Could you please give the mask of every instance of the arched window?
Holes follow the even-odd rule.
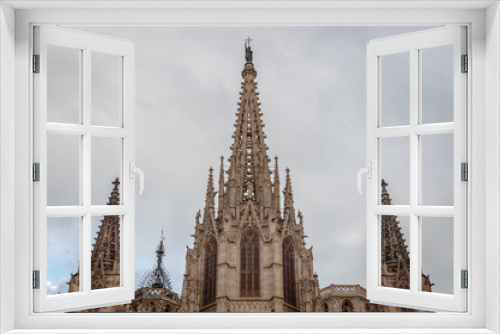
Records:
[[[260,296],[260,263],[259,258],[260,254],[259,249],[259,236],[255,230],[249,230],[242,234],[240,248],[241,263],[240,284],[240,297],[256,297]]]
[[[292,242],[289,238],[285,238],[282,245],[283,251],[283,278],[284,300],[285,302],[293,306],[297,306],[296,303],[296,294],[295,271],[295,267],[294,250]]]
[[[208,305],[215,302],[216,296],[216,287],[217,265],[217,244],[215,238],[212,237],[207,243],[205,247],[205,255],[204,259],[205,263],[204,269],[203,292],[203,306]]]
[[[342,303],[342,312],[353,312],[354,310],[354,309],[353,305],[351,301],[347,299],[344,299]]]

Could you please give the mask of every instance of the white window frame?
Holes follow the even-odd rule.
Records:
[[[131,303],[135,295],[135,185],[133,177],[135,135],[134,114],[134,44],[129,41],[65,28],[49,26],[34,26],[34,54],[39,55],[39,73],[33,74],[34,98],[34,162],[39,163],[40,181],[33,183],[34,203],[34,269],[40,272],[39,289],[34,289],[34,312],[65,311],[81,310],[101,306]],[[47,122],[48,66],[48,45],[70,48],[80,51],[80,82],[81,122],[77,124]],[[47,223],[49,217],[77,217],[79,221],[79,291],[47,296]],[[72,206],[47,206],[48,171],[47,152],[47,138],[49,134],[57,134],[79,136],[80,174],[79,186],[80,204]],[[92,216],[114,215],[120,216],[120,287],[91,290],[91,250],[92,246],[91,227]],[[92,53],[97,52],[120,57],[120,73],[122,98],[120,104],[119,127],[92,126],[91,91]],[[120,160],[120,205],[92,205],[91,193],[92,181],[92,138],[120,138],[119,152]]]
[[[474,71],[470,67],[467,73],[461,73],[461,55],[467,55],[466,26],[452,25],[369,41],[367,48],[367,158],[371,171],[371,178],[367,178],[367,298],[374,303],[433,310],[457,311],[462,312],[467,309],[466,300],[468,290],[461,288],[461,270],[467,270],[466,234],[467,230],[467,182],[461,181],[461,163],[467,163],[467,131],[466,127],[467,105],[467,79]],[[453,294],[430,293],[421,291],[422,279],[422,217],[453,217],[453,255],[449,260],[453,261]],[[453,122],[429,124],[422,124],[422,50],[438,47],[452,44],[453,50],[452,63],[453,73]],[[424,135],[447,134],[454,134],[453,141],[453,171],[453,184],[454,206],[431,206],[422,204],[422,170],[421,139]],[[410,216],[410,290],[381,286],[381,219],[382,215]],[[381,98],[382,83],[381,76],[383,72],[382,57],[405,52],[409,54],[409,124],[404,126],[383,127],[382,121]],[[409,203],[405,205],[381,205],[380,200],[382,175],[381,164],[381,139],[391,137],[408,138],[410,166],[409,171]]]
[[[500,120],[498,111],[500,107],[500,13],[497,1],[406,1],[390,2],[302,1],[286,2],[282,1],[208,2],[145,2],[83,1],[75,2],[25,1],[4,1],[0,6],[0,91],[1,95],[0,108],[0,232],[1,243],[0,252],[0,331],[16,333],[41,333],[43,329],[61,329],[65,333],[76,333],[78,329],[87,328],[86,332],[101,333],[127,329],[127,333],[144,333],[146,328],[164,329],[160,332],[204,332],[236,332],[235,328],[253,328],[257,332],[343,332],[348,328],[350,333],[415,333],[415,327],[422,333],[500,333],[500,288],[498,284],[500,277],[500,232],[498,224],[500,220]],[[30,180],[32,131],[31,76],[29,72],[32,40],[31,32],[33,24],[55,24],[76,25],[105,23],[119,25],[150,24],[177,25],[269,25],[414,25],[433,26],[443,24],[464,24],[468,26],[471,49],[469,56],[474,72],[470,79],[468,131],[471,135],[468,142],[470,170],[468,221],[469,219],[469,270],[468,309],[467,313],[401,314],[229,314],[146,314],[34,314],[31,285],[32,253],[32,185]],[[144,329],[131,331],[141,325]],[[101,10],[107,7],[115,10]]]

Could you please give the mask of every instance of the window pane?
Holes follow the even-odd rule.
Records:
[[[81,100],[80,96],[81,90],[81,80],[80,76],[81,70],[80,59],[82,50],[52,45],[47,45],[47,121],[50,122],[80,124],[81,104]]]
[[[382,127],[409,125],[409,121],[410,105],[409,101],[410,91],[410,75],[409,52],[397,54],[381,56],[380,82],[381,82],[380,92],[381,106],[381,124]]]
[[[120,286],[120,216],[93,216],[91,223],[93,241],[91,260],[91,286],[92,290],[115,287]]]
[[[383,203],[381,204],[409,205],[409,167],[409,137],[392,137],[390,138],[380,138],[380,174],[382,179],[386,182],[387,190],[390,194],[391,203]]]
[[[453,46],[449,45],[428,49],[424,49],[420,51],[422,71],[421,85],[422,89],[421,97],[422,105],[422,123],[453,122],[454,95],[453,94],[454,81],[453,70]]]
[[[79,278],[80,240],[79,236],[80,224],[80,217],[49,217],[47,221],[47,294],[49,295],[80,291],[79,284]]]
[[[410,220],[409,216],[397,216],[383,215],[381,219],[381,286],[405,289],[410,289],[410,258],[409,254],[410,240]]]
[[[438,293],[453,294],[453,236],[454,232],[453,223],[453,218],[447,217],[442,217],[438,218],[432,217],[422,217],[422,226],[421,230],[422,236],[421,250],[422,254],[422,291],[430,291]]]
[[[110,194],[116,186],[118,194],[120,194],[121,190],[120,180],[122,179],[122,173],[121,169],[122,163],[122,138],[92,137],[92,201],[91,199],[92,205],[105,205],[110,203]],[[112,204],[117,205],[122,203],[113,202]],[[119,182],[116,182],[117,177]]]
[[[119,127],[121,126],[122,94],[122,57],[114,55],[92,52],[92,71],[91,69],[92,85],[91,91],[92,97],[92,125]]]
[[[454,134],[441,134],[439,135],[431,135],[421,136],[422,168],[422,205],[434,205],[453,206],[454,200],[454,193],[453,180],[454,176],[453,163]]]
[[[47,134],[47,206],[59,206],[80,205],[80,140],[80,136],[73,135]]]

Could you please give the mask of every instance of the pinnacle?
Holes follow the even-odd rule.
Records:
[[[291,181],[290,170],[287,166],[286,171],[286,183],[285,188],[286,192],[291,194],[292,190]]]
[[[207,184],[207,201],[210,195],[211,198],[211,193],[212,195],[214,191],[213,180],[213,169],[214,168],[210,167],[209,172],[209,176]]]
[[[279,185],[279,173],[278,162],[278,158],[279,157],[275,156],[275,164],[274,171],[275,183],[278,182],[278,187]]]

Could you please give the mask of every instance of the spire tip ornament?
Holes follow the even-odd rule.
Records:
[[[252,63],[253,61],[253,52],[250,45],[251,41],[253,41],[254,40],[249,37],[245,40],[245,46],[246,56],[245,54],[246,62],[248,63]]]

